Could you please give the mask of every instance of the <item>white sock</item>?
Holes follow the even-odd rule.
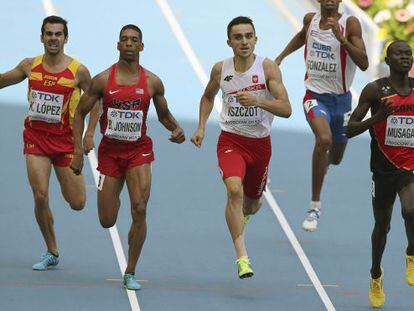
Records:
[[[321,202],[319,201],[311,201],[310,206],[311,209],[319,211],[321,210]]]

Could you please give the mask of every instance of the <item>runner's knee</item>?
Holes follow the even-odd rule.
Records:
[[[243,196],[243,190],[241,184],[235,183],[236,184],[231,184],[227,185],[227,195],[229,200],[241,200]]]
[[[318,136],[316,139],[316,143],[315,147],[319,150],[324,152],[328,151],[332,144],[332,138],[330,135],[325,134]]]
[[[106,216],[102,216],[100,215],[99,217],[100,223],[103,228],[110,228],[114,226],[116,222],[116,218],[114,217]]]
[[[85,205],[86,199],[85,197],[80,197],[73,200],[69,203],[71,208],[76,211],[79,211],[83,209]]]
[[[47,205],[48,203],[48,193],[40,190],[36,190],[35,192],[34,190],[34,198],[35,206],[38,207],[42,207]]]
[[[144,200],[140,201],[139,201],[131,203],[131,210],[132,220],[135,221],[139,221],[146,218],[146,210],[147,202]]]

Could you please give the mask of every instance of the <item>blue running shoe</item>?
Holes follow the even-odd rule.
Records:
[[[125,273],[123,279],[123,286],[128,289],[131,290],[139,290],[141,289],[141,285],[136,281],[135,276],[136,275],[129,273]]]
[[[59,258],[51,253],[49,252],[44,253],[46,254],[42,254],[40,262],[37,263],[33,265],[32,269],[38,271],[44,271],[48,269],[50,267],[56,266],[59,262]]]

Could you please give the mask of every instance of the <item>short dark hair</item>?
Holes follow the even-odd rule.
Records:
[[[133,24],[128,24],[124,26],[123,26],[120,31],[119,36],[120,37],[121,37],[121,33],[125,30],[127,29],[131,29],[137,31],[139,33],[141,42],[142,42],[143,36],[142,38],[142,33],[141,29],[137,26]]]
[[[68,36],[68,32],[67,21],[61,17],[53,15],[52,15],[45,18],[44,19],[42,24],[41,31],[42,36],[44,35],[45,27],[45,26],[47,23],[54,24],[62,24],[64,27],[64,34],[66,38]]]
[[[229,40],[230,38],[230,32],[232,27],[236,25],[243,24],[250,24],[253,28],[253,29],[255,33],[255,28],[253,22],[251,18],[244,16],[239,16],[234,18],[230,21],[230,22],[227,27],[227,35]]]
[[[402,43],[404,43],[408,45],[410,44],[407,41],[403,40],[394,40],[396,41],[392,41],[388,46],[386,50],[386,56],[389,57],[390,52],[391,54],[392,48],[393,48],[395,44]]]

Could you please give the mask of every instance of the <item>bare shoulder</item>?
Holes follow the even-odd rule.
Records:
[[[17,66],[18,68],[26,73],[27,76],[31,70],[33,63],[35,58],[30,57],[28,58],[24,58]]]
[[[307,13],[304,17],[303,20],[303,24],[304,26],[308,26],[311,22],[313,18],[316,14],[315,12],[309,12],[311,13]]]
[[[101,93],[103,92],[105,88],[109,78],[110,71],[109,69],[105,69],[107,70],[103,71],[92,78],[91,89],[96,92]]]
[[[349,16],[346,21],[347,27],[348,30],[353,31],[357,30],[361,31],[361,24],[358,18],[354,16]]]
[[[81,63],[77,71],[77,74],[81,76],[90,75],[89,70],[88,71],[87,67],[82,64]]]
[[[224,61],[220,61],[215,64],[214,65],[212,68],[210,78],[212,80],[217,80],[215,81],[220,82],[221,72],[222,74],[222,69]]]
[[[267,58],[265,58],[263,62],[263,67],[266,78],[266,79],[270,78],[274,78],[280,75],[280,70],[278,65],[273,61]]]

